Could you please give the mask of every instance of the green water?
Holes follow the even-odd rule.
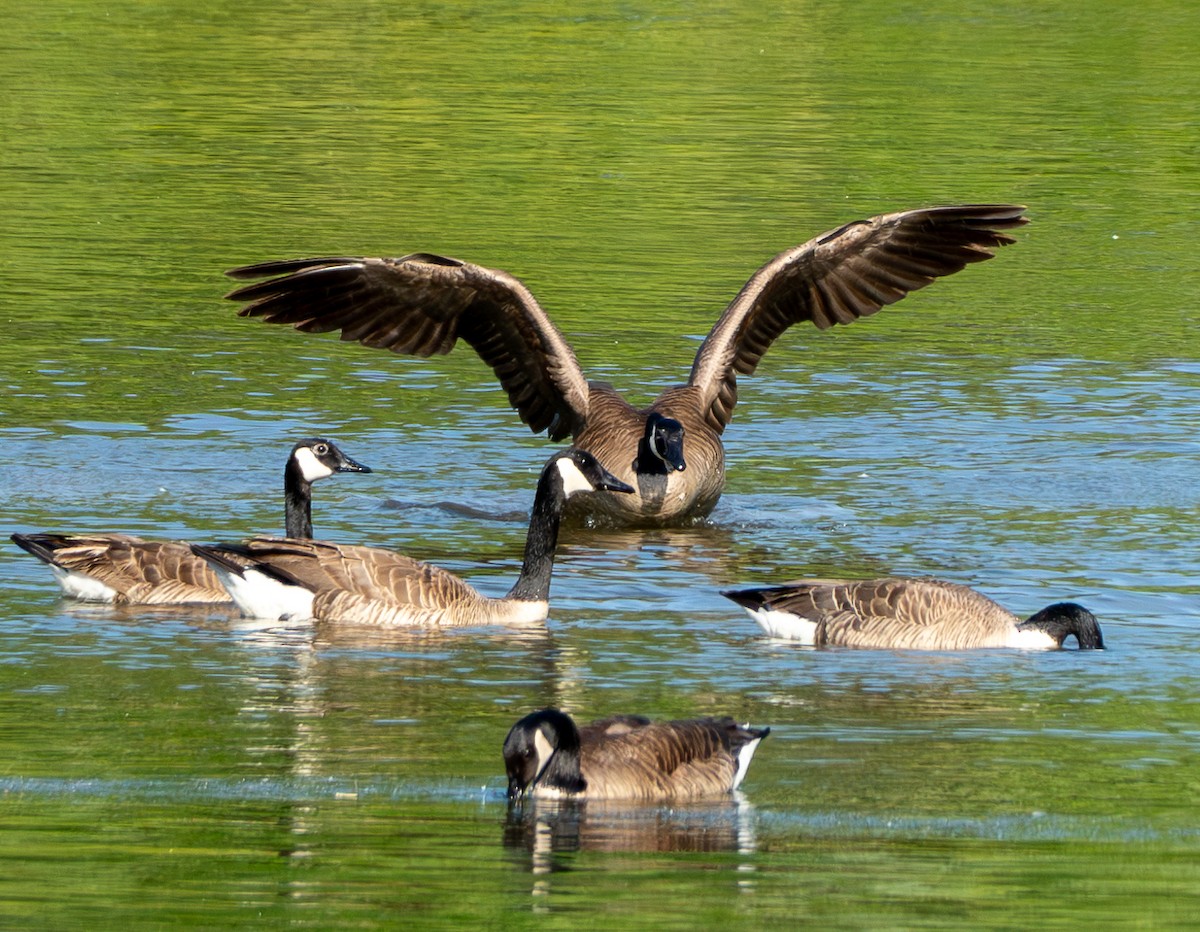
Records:
[[[17,928],[232,926],[697,927],[943,928],[1190,927],[1200,922],[1196,567],[1198,353],[1194,259],[1200,16],[1184,3],[624,4],[590,10],[553,4],[28,4],[7,6],[0,101],[0,324],[0,531],[122,530],[163,537],[224,538],[282,527],[278,472],[295,438],[326,433],[376,472],[318,486],[314,521],[322,537],[396,547],[464,573],[490,593],[506,591],[516,573],[534,477],[552,447],[527,433],[471,352],[424,362],[237,319],[221,270],[263,258],[441,251],[521,275],[571,340],[587,373],[645,399],[685,376],[698,341],[751,272],[775,253],[850,219],[924,204],[984,201],[1026,203],[1033,221],[1002,254],[848,329],[789,332],[742,387],[727,441],[730,483],[709,527],[675,531],[570,533],[563,542],[546,632],[518,638],[494,630],[386,638],[246,624],[220,611],[112,610],[64,603],[46,570],[5,541],[0,555],[0,925]],[[814,652],[767,640],[717,589],[797,575],[935,574],[972,584],[1022,613],[1068,597],[1096,611],[1110,649],[1101,654]],[[585,716],[729,714],[772,727],[737,801],[690,808],[505,809],[499,744],[516,717],[552,702]]]

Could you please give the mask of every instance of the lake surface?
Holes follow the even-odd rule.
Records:
[[[591,14],[553,4],[67,4],[52,0],[8,10],[1,101],[0,370],[0,925],[24,928],[226,926],[706,927],[810,924],[822,928],[1194,927],[1200,920],[1200,643],[1196,543],[1200,339],[1195,268],[1200,18],[1187,4],[922,4],[622,4]],[[236,318],[223,269],[273,257],[441,252],[519,274],[568,335],[587,373],[645,399],[685,376],[698,342],[748,275],[777,252],[851,219],[919,205],[981,201],[1026,203],[1033,222],[1000,254],[847,329],[789,331],[742,388],[727,440],[729,487],[707,527],[564,534],[546,630],[373,635],[247,623],[222,610],[108,609],[63,601],[47,570],[6,541],[13,530],[111,530],[209,541],[282,528],[279,473],[291,442],[324,434],[376,471],[319,484],[314,511],[321,537],[394,547],[461,572],[488,592],[503,593],[516,575],[535,476],[554,447],[524,429],[483,365],[465,348],[437,360],[406,359]],[[771,728],[738,799],[689,807],[506,808],[500,743],[518,716],[551,703],[583,716],[728,714]],[[766,638],[718,589],[803,577],[893,574],[932,574],[971,584],[1022,614],[1070,598],[1098,614],[1109,650],[1093,653],[814,651]]]

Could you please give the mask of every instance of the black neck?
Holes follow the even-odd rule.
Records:
[[[646,431],[639,442],[636,459],[633,465],[634,471],[640,475],[668,475],[670,471],[666,463],[652,451],[650,443],[650,432]]]
[[[558,748],[536,782],[539,786],[556,788],[566,793],[581,793],[587,788],[587,783],[581,772],[579,749],[577,744],[574,748]]]
[[[284,475],[285,507],[285,533],[287,537],[308,539],[312,538],[311,505],[311,484],[304,479],[299,466],[294,459],[289,459]]]
[[[548,601],[552,571],[565,498],[555,468],[543,472],[538,485],[527,535],[523,563],[519,578],[508,594],[506,598],[526,601]]]

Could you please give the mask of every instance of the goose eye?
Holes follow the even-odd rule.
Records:
[[[318,444],[313,447],[315,453],[319,456],[325,455],[329,452],[327,444]]]

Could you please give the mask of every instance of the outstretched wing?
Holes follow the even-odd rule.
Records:
[[[869,315],[942,277],[959,271],[967,265],[994,257],[991,249],[1016,242],[1005,231],[1025,224],[1024,207],[1007,205],[969,205],[910,210],[850,223],[779,255],[757,271],[722,314],[697,353],[688,383],[700,390],[707,420],[720,432],[728,423],[737,398],[736,375],[752,373],[773,341],[792,325],[807,319],[821,330]]]
[[[570,346],[522,282],[507,273],[431,254],[415,254],[400,258],[322,258],[269,262],[233,269],[226,273],[236,279],[270,278],[232,291],[227,298],[246,303],[239,316],[261,317],[268,323],[289,324],[304,332],[341,331],[341,339],[398,353],[423,357],[448,353],[461,337],[494,370],[512,405],[535,433],[545,430],[556,441],[580,431],[588,415],[588,385]]]

